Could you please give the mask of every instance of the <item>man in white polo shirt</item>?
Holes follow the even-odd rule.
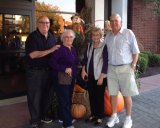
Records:
[[[131,128],[132,126],[131,112],[132,110],[132,100],[131,96],[134,96],[139,94],[136,83],[135,79],[135,75],[134,73],[138,59],[139,53],[140,53],[136,39],[134,33],[129,29],[123,29],[122,26],[122,22],[121,18],[119,14],[115,14],[110,17],[110,19],[112,31],[107,34],[105,38],[105,42],[107,46],[108,50],[108,62],[109,64],[107,77],[108,79],[108,86],[109,92],[111,96],[111,100],[112,108],[113,112],[109,120],[106,125],[109,127],[113,127],[116,123],[119,123],[119,119],[117,115],[116,107],[117,105],[117,97],[118,91],[122,91],[121,92],[124,98],[125,104],[126,114],[126,118],[123,125],[123,128]]]

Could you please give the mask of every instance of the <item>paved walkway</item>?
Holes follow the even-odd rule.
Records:
[[[157,75],[149,77],[141,78],[141,82],[140,95],[133,98],[133,112],[132,116],[133,122],[133,127],[131,128],[152,128],[152,127],[156,128],[160,128],[160,74],[158,75]],[[30,128],[28,121],[29,119],[29,115],[27,111],[26,113],[27,107],[26,103],[20,103],[21,105],[23,104],[24,110],[23,110],[19,108],[16,112],[19,113],[23,113],[18,115],[21,116],[17,119],[15,118],[13,119],[9,119],[11,118],[7,117],[8,119],[4,121],[8,121],[8,122],[4,122],[3,118],[1,118],[5,116],[2,114],[0,114],[0,127],[1,128]],[[75,122],[75,128],[106,128],[105,124],[109,117],[106,117],[103,122],[102,126],[96,127],[91,123],[85,123],[84,120],[79,120]],[[63,126],[55,121],[53,123],[46,125],[46,124],[41,127],[43,128],[60,128]],[[120,123],[115,126],[114,128],[121,128],[122,126],[125,115],[125,113],[123,110],[120,114],[119,112],[120,119]],[[20,118],[19,122],[20,121],[23,119],[25,118],[21,124],[19,123],[18,122],[16,126],[12,125],[12,127],[9,122],[14,120],[15,120],[15,122]],[[4,127],[4,123],[7,124],[6,127]],[[0,113],[2,109],[0,107]],[[23,112],[20,111],[24,111],[25,110],[24,114]],[[11,110],[9,113],[13,110],[9,109]]]

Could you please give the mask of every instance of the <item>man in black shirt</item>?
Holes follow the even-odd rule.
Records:
[[[26,61],[27,63],[26,80],[27,85],[28,89],[28,93],[27,97],[28,101],[28,105],[31,118],[31,122],[32,128],[39,128],[40,123],[41,121],[45,121],[47,123],[45,119],[49,104],[48,99],[49,90],[51,86],[50,78],[49,61],[50,53],[54,52],[56,50],[61,46],[59,45],[55,45],[56,41],[56,40],[50,32],[49,33],[50,23],[48,17],[44,16],[42,16],[38,19],[37,26],[37,30],[36,30],[30,34],[29,35],[26,41],[25,46],[27,59]],[[50,122],[52,121],[48,121],[48,123]]]

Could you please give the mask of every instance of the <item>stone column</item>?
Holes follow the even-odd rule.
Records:
[[[112,5],[111,9],[112,7],[111,14],[115,14],[116,13],[121,14],[119,15],[123,18],[122,19],[123,28],[127,28],[127,10],[128,0],[112,0]]]

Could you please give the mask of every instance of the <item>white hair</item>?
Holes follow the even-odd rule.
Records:
[[[115,17],[117,18],[115,19],[119,19],[117,20],[122,21],[121,16],[118,14],[113,14],[110,16],[110,20]]]
[[[75,38],[75,34],[73,30],[72,29],[68,29],[66,30],[61,34],[61,38],[60,38],[63,43],[63,39],[68,32],[71,32],[73,36],[73,40]]]

